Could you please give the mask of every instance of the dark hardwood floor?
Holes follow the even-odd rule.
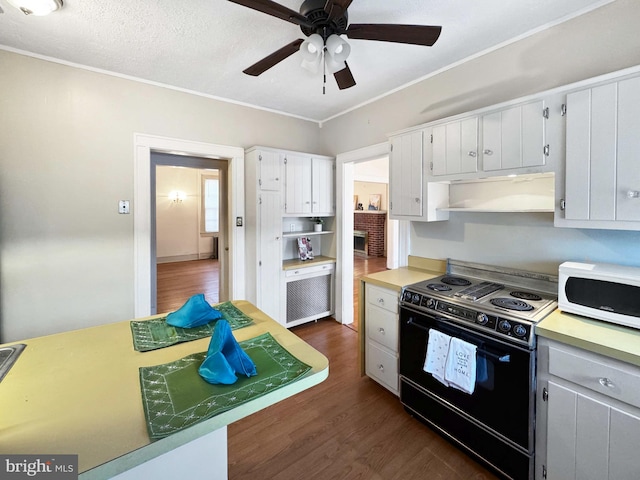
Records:
[[[219,303],[219,261],[212,259],[157,264],[157,313],[163,313],[178,310],[193,294],[204,293],[207,301],[211,304]]]
[[[496,479],[480,465],[405,412],[397,397],[367,377],[360,376],[358,356],[358,333],[329,318],[292,328],[293,332],[328,357],[330,366],[329,378],[319,385],[230,425],[228,429],[229,480],[315,480],[368,480],[428,480]],[[211,279],[217,267],[217,261],[203,260],[158,265],[158,312],[176,310],[194,293],[204,293],[209,303],[217,303],[217,288]],[[372,272],[374,268],[385,269],[382,260],[370,263],[356,258],[354,284],[360,281],[355,278]],[[358,290],[354,290],[355,303]]]

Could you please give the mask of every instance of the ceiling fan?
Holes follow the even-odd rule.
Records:
[[[442,27],[436,26],[385,24],[348,24],[348,15],[347,10],[353,0],[304,0],[298,13],[271,0],[228,0],[230,1],[281,19],[300,26],[307,39],[297,39],[269,55],[243,71],[247,75],[258,76],[298,51],[303,52],[303,67],[313,70],[325,59],[329,72],[333,74],[340,90],[353,87],[356,83],[346,61],[350,48],[340,35],[345,35],[351,39],[371,40],[429,46],[433,45],[438,39]]]

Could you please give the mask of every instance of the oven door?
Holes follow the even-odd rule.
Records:
[[[465,328],[443,317],[431,316],[402,306],[401,311],[400,342],[400,375],[447,408],[451,409],[472,422],[481,424],[529,454],[533,453],[534,384],[535,352],[500,341]],[[486,362],[486,374],[476,382],[474,394],[469,394],[444,385],[423,370],[430,328],[474,344],[477,348],[477,362]]]

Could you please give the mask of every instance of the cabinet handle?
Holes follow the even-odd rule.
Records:
[[[384,299],[382,298],[378,298],[377,301],[379,304],[384,305]]]
[[[419,197],[415,197],[415,201],[416,203],[420,203],[420,199]]]
[[[379,333],[380,333],[384,335],[385,333],[385,332],[384,328],[381,327],[378,329]]]
[[[468,154],[468,156],[472,157],[476,157],[477,156],[477,152],[475,151],[469,151]]]
[[[632,198],[640,198],[640,191],[633,191],[631,190],[626,193],[627,197],[631,199]]]
[[[384,372],[384,366],[381,364],[380,365],[379,363],[378,368],[381,372]]]
[[[485,149],[484,151],[483,149],[483,153],[486,155],[493,155],[493,151],[489,149]]]
[[[566,203],[565,199],[561,199],[560,202],[560,210],[564,211],[566,208]]]
[[[280,237],[278,236],[274,238],[277,240],[280,240]]]
[[[607,388],[615,388],[615,384],[609,379],[605,377],[602,377],[598,379],[598,380],[601,385]]]

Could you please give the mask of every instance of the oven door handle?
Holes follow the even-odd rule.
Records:
[[[485,356],[493,358],[500,362],[505,363],[510,363],[510,354],[502,354],[502,355],[490,352],[480,347],[476,346],[476,352]],[[408,324],[428,332],[430,329],[419,324],[415,322],[410,317],[406,324]]]

